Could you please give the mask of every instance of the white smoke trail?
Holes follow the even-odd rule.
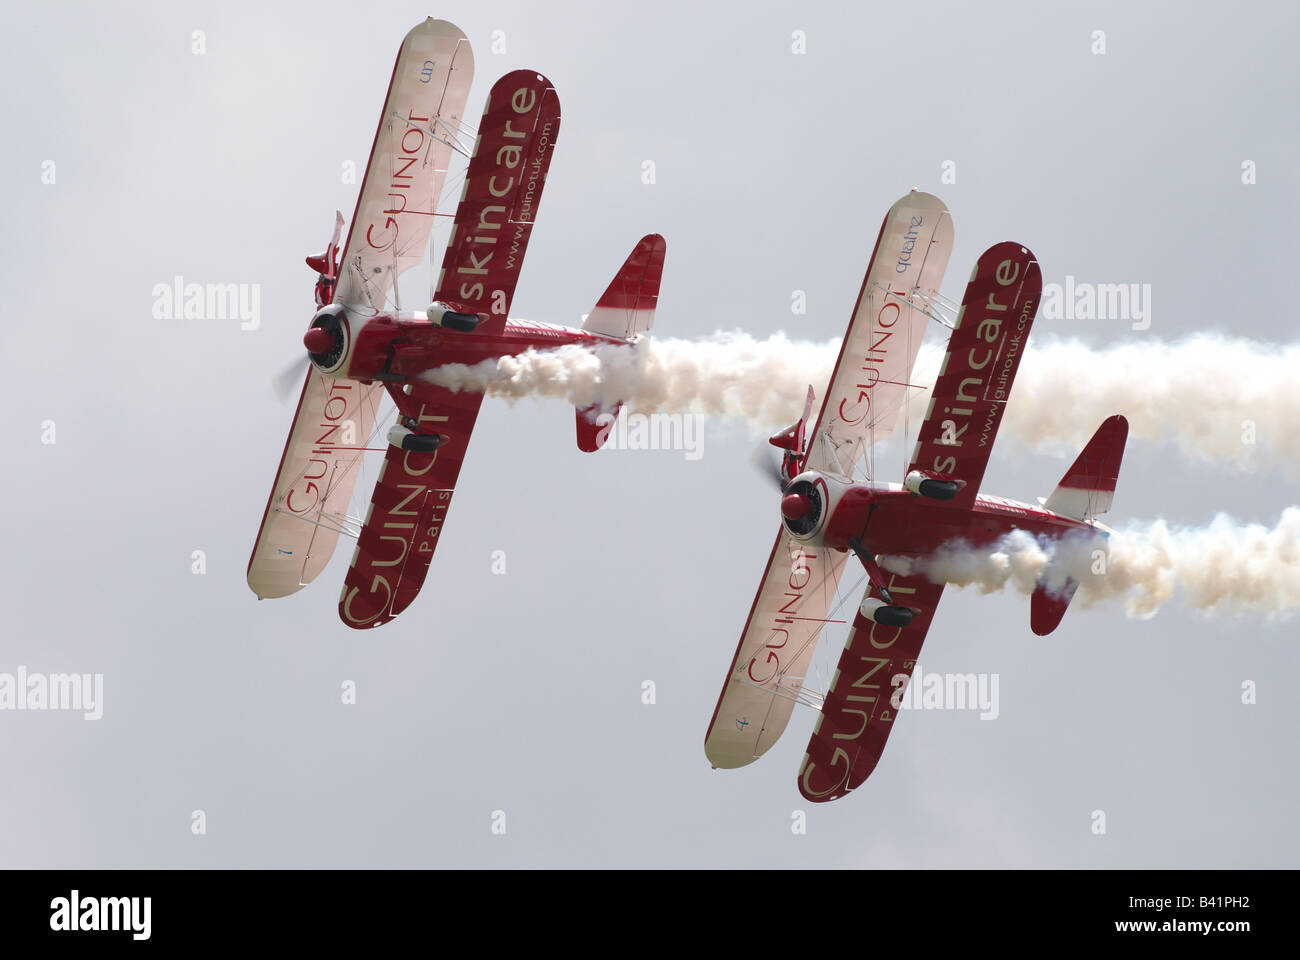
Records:
[[[679,339],[646,339],[632,347],[612,344],[593,350],[573,345],[485,361],[472,366],[453,364],[436,368],[424,376],[431,382],[456,391],[485,391],[513,403],[526,396],[562,398],[579,407],[621,400],[638,413],[694,413],[738,417],[760,427],[784,426],[799,417],[809,384],[827,384],[839,350],[839,340],[818,343],[789,341],[782,333],[761,341],[740,332],[718,334],[698,342]]]
[[[1132,439],[1171,441],[1188,459],[1232,463],[1242,469],[1279,465],[1300,474],[1300,417],[1300,345],[1282,345],[1203,334],[1170,343],[1153,338],[1096,349],[1074,340],[1031,342],[1020,368],[1002,432],[1040,451],[1073,456],[1106,417],[1119,412],[1128,417]],[[433,383],[458,390],[483,390],[512,402],[524,396],[559,397],[579,406],[621,399],[638,412],[700,413],[741,417],[759,429],[782,428],[797,417],[809,383],[822,395],[838,354],[839,340],[817,343],[792,341],[780,333],[762,341],[736,331],[701,340],[651,339],[632,349],[617,345],[592,351],[573,346],[487,361],[473,366],[447,365],[426,375]],[[910,422],[920,423],[941,355],[941,347],[928,343],[917,362]]]
[[[1086,606],[1108,600],[1122,600],[1130,616],[1147,618],[1176,597],[1191,608],[1209,613],[1253,613],[1275,618],[1300,608],[1300,507],[1288,507],[1272,530],[1256,523],[1243,525],[1222,513],[1202,528],[1172,527],[1162,520],[1114,532],[1109,540],[1084,534],[1055,541],[1038,540],[1024,531],[1016,531],[991,547],[980,549],[961,544],[950,545],[925,558],[881,557],[882,566],[898,574],[921,573],[933,581],[975,586],[984,594],[1011,588],[1028,595],[1042,578],[1051,590],[1060,589],[1068,576],[1080,584],[1076,602]]]
[[[1059,452],[1078,450],[1105,417],[1120,412],[1129,420],[1131,438],[1173,441],[1185,458],[1215,462],[1230,460],[1239,468],[1280,464],[1293,473],[1300,469],[1300,432],[1291,427],[1300,417],[1300,344],[1283,345],[1200,333],[1172,343],[1150,338],[1094,350],[1076,340],[1030,343],[1017,377],[1005,427],[1031,447]]]

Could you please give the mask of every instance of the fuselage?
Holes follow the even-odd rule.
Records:
[[[361,381],[386,380],[404,381],[444,364],[473,364],[504,356],[515,356],[529,349],[552,349],[567,345],[593,347],[603,344],[622,344],[626,341],[578,329],[522,319],[509,319],[496,330],[490,322],[485,322],[474,332],[461,332],[431,323],[424,312],[375,313],[348,307],[342,330],[339,353],[326,364],[317,363],[322,372]]]
[[[1018,529],[1035,536],[1061,537],[1071,532],[1093,530],[1092,526],[1025,503],[1001,497],[980,495],[971,508],[957,508],[913,494],[894,484],[880,484],[887,489],[875,492],[871,503],[865,507],[865,521],[858,535],[864,547],[873,554],[927,554],[952,541],[962,540],[976,547],[987,546]]]
[[[873,555],[927,555],[945,544],[960,540],[977,547],[989,545],[1018,529],[1033,535],[1058,538],[1073,532],[1107,531],[1101,524],[1087,524],[1026,503],[990,495],[980,495],[967,507],[916,494],[900,484],[875,482],[853,483],[825,474],[808,473],[794,479],[789,489],[806,492],[815,505],[806,516],[784,518],[787,530],[797,540],[838,550],[854,549],[854,544]]]

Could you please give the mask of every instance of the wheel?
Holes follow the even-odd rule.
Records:
[[[442,327],[458,332],[469,333],[474,331],[480,322],[480,317],[476,314],[459,313],[448,311],[441,317],[440,323]]]
[[[913,610],[905,607],[894,605],[886,605],[876,609],[873,616],[875,622],[882,625],[902,628],[909,626],[914,616]]]
[[[942,481],[931,479],[924,479],[919,486],[919,491],[922,496],[941,501],[949,501],[955,498],[958,492],[958,487],[956,483],[951,481]]]
[[[434,452],[439,446],[442,440],[442,436],[435,434],[413,434],[403,437],[402,448],[406,450],[425,453]]]

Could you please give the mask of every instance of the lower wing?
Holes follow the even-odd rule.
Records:
[[[861,784],[875,768],[897,716],[903,685],[896,688],[895,681],[910,677],[944,587],[919,575],[905,577],[892,575],[887,585],[897,601],[916,612],[909,626],[901,628],[881,625],[857,613],[813,732],[798,777],[799,791],[809,801],[822,802],[840,798]],[[866,596],[877,597],[879,593],[873,585]]]
[[[491,90],[433,298],[484,318],[476,332],[480,338],[499,336],[503,332],[559,130],[559,99],[547,78],[529,70],[517,70],[499,79]],[[419,593],[438,540],[484,394],[479,392],[454,392],[417,380],[389,389],[408,430],[426,439],[435,434],[444,438],[435,450],[405,449],[390,444],[339,603],[339,614],[345,624],[358,629],[382,625],[400,614]]]
[[[340,532],[347,527],[347,510],[382,392],[378,386],[322,375],[312,367],[307,376],[247,570],[247,582],[259,598],[282,597],[295,592],[314,579],[331,558]]]
[[[412,383],[403,403],[415,412],[422,432],[441,435],[442,439],[437,448],[429,452],[403,448],[389,444],[364,525],[339,600],[339,616],[346,625],[360,629],[386,624],[408,607],[422,587],[447,514],[465,453],[484,395],[477,392],[456,392],[418,381]]]

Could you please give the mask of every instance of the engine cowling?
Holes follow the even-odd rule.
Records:
[[[328,305],[317,311],[303,341],[313,366],[323,374],[365,381],[381,378],[392,355],[395,341],[401,334],[400,326],[393,316],[335,303]]]
[[[870,487],[850,482],[840,477],[807,470],[793,479],[785,488],[781,509],[783,525],[792,537],[802,542],[845,550],[849,540],[861,535],[865,527],[874,494]]]
[[[317,311],[303,341],[312,363],[320,373],[367,382],[401,378],[392,374],[392,364],[405,350],[421,357],[428,349],[427,334],[435,325],[427,325],[419,314],[394,315],[352,305],[330,304]],[[449,316],[478,320],[477,315],[448,314],[442,318],[445,326]]]
[[[346,364],[352,343],[351,331],[345,308],[340,304],[329,304],[317,311],[304,338],[304,343],[312,363],[320,372],[327,374],[340,374]]]

